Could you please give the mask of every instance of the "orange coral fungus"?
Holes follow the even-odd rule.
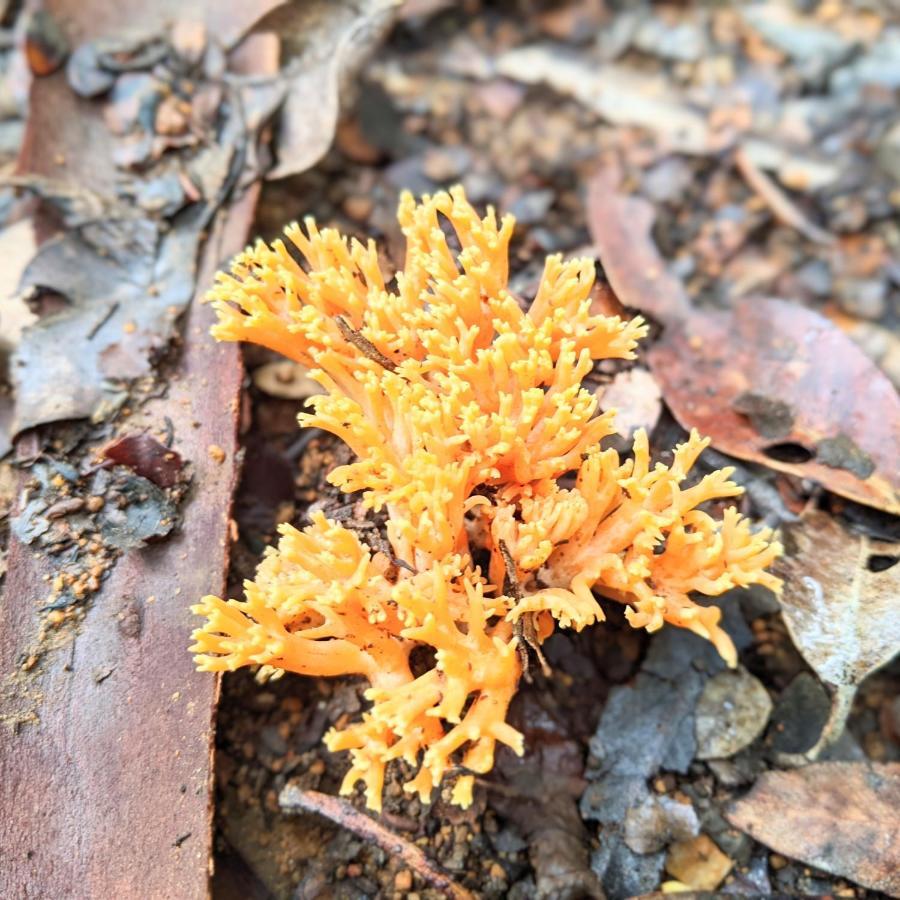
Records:
[[[353,761],[343,791],[363,781],[369,806],[379,809],[386,764],[400,758],[419,770],[406,787],[426,799],[450,769],[482,774],[492,767],[497,741],[521,753],[523,737],[504,721],[528,650],[557,625],[579,629],[604,617],[593,591],[626,604],[629,623],[652,630],[672,622],[710,639],[731,665],[736,652],[719,624],[720,610],[693,602],[689,593],[717,594],[755,582],[777,589],[779,581],[765,570],[781,549],[767,529],[754,532],[733,507],[719,521],[697,508],[706,501],[740,494],[727,469],[691,480],[690,471],[707,442],[694,433],[674,451],[671,464],[652,463],[646,434],[639,432],[628,460],[599,443],[614,432],[611,412],[597,416],[597,396],[581,385],[597,359],[631,359],[645,324],[591,313],[594,261],[548,258],[536,297],[528,307],[507,286],[511,217],[477,216],[460,187],[416,202],[405,193],[398,214],[407,243],[406,264],[391,287],[379,267],[376,249],[312,222],[286,229],[286,242],[260,243],[242,253],[212,291],[218,339],[258,342],[308,366],[327,393],[312,398],[300,422],[340,436],[354,452],[354,460],[331,471],[329,480],[346,492],[361,491],[365,508],[386,513],[386,539],[367,545],[352,531],[317,512],[303,532],[283,525],[279,545],[268,550],[242,601],[207,597],[193,609],[207,620],[194,634],[198,666],[214,672],[254,664],[305,674],[365,676],[371,706],[359,722],[325,737],[330,750],[349,750]],[[421,645],[432,649],[430,669],[416,675],[409,654]],[[469,773],[456,780],[452,800],[470,803],[473,779]]]

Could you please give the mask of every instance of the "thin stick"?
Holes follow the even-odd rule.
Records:
[[[742,146],[734,153],[734,160],[737,168],[751,189],[755,191],[766,204],[776,219],[783,224],[793,228],[813,242],[824,244],[834,243],[834,236],[811,222],[767,174],[762,171],[751,159]]]
[[[377,363],[387,370],[392,372],[396,371],[397,365],[384,354],[359,332],[352,328],[342,316],[336,316],[335,321],[343,337],[370,359]]]
[[[87,339],[92,340],[100,330],[112,317],[118,309],[120,305],[118,301],[111,303],[105,313],[94,325],[87,334]]]
[[[543,654],[532,614],[526,612],[515,621],[514,632],[519,639],[518,650],[520,662],[526,681],[531,682],[529,667],[528,647],[532,649],[537,657],[544,675],[549,678],[552,674],[552,670]],[[524,598],[517,575],[516,565],[508,546],[504,540],[499,540],[498,545],[506,570],[507,579],[513,598],[518,602]]]
[[[289,784],[283,788],[279,797],[279,804],[283,810],[313,812],[323,816],[360,837],[377,845],[386,852],[399,858],[423,879],[452,900],[475,900],[473,894],[455,882],[428,859],[422,850],[404,838],[392,832],[342,799],[311,790],[304,790]]]
[[[513,558],[508,546],[504,540],[499,540],[498,546],[505,565],[507,578],[513,598],[518,602],[522,600],[523,596],[517,576],[517,569]]]

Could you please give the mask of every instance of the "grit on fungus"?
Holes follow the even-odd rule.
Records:
[[[193,635],[199,668],[215,672],[255,664],[310,675],[363,675],[371,707],[358,722],[325,736],[330,750],[349,750],[353,761],[342,791],[364,782],[369,807],[379,809],[386,764],[400,758],[419,770],[406,787],[426,800],[448,772],[486,773],[492,768],[497,741],[522,753],[523,736],[504,721],[528,654],[556,625],[580,629],[604,617],[593,590],[626,604],[629,623],[655,631],[667,621],[709,638],[732,666],[736,651],[719,625],[720,611],[691,601],[692,590],[715,596],[733,587],[759,583],[777,589],[780,582],[765,570],[781,550],[767,528],[757,532],[732,508],[719,521],[697,508],[706,501],[740,494],[727,469],[690,482],[688,474],[707,442],[694,433],[675,450],[671,465],[651,464],[647,435],[638,431],[629,460],[599,445],[613,431],[613,412],[597,415],[597,397],[580,383],[597,359],[632,359],[644,322],[590,314],[594,261],[548,257],[537,294],[528,308],[507,287],[512,217],[478,216],[459,187],[416,202],[408,193],[401,198],[398,217],[408,246],[404,267],[390,287],[378,265],[376,248],[307,222],[286,228],[286,242],[258,243],[235,259],[230,274],[220,274],[210,297],[218,314],[215,338],[260,343],[308,366],[326,393],[311,398],[299,422],[330,431],[348,444],[356,456],[328,477],[345,492],[362,491],[365,507],[387,513],[387,536],[394,558],[318,512],[303,532],[283,524],[278,546],[268,550],[242,601],[207,597],[193,609],[207,620]],[[418,676],[410,667],[410,652],[423,645],[432,648],[433,667]],[[463,806],[471,802],[472,776],[461,775],[451,797]],[[472,561],[475,551],[489,561],[484,572]]]

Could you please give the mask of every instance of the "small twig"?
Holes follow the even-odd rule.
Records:
[[[529,800],[533,799],[533,794],[524,791],[511,784],[506,784],[495,781],[477,777],[475,777],[475,783],[489,791],[492,791],[504,797],[519,800],[525,799]]]
[[[168,416],[164,416],[163,418],[165,429],[163,443],[165,447],[171,449],[173,445],[174,439],[175,427],[172,419]]]
[[[388,540],[382,533],[378,525],[374,522],[349,520],[346,524],[349,528],[358,532],[369,547],[371,551],[383,553],[388,559],[390,564],[394,569],[402,568],[413,574],[417,574],[416,570],[412,565],[396,556]],[[396,571],[393,578],[388,578],[389,581],[396,581]]]
[[[409,841],[389,830],[373,819],[356,809],[347,801],[312,790],[304,790],[289,784],[280,793],[279,804],[283,810],[314,812],[327,818],[365,840],[371,841],[386,852],[399,858],[418,875],[446,896],[455,900],[474,900],[473,894],[455,882],[426,857],[423,851]]]
[[[288,447],[284,452],[284,456],[291,461],[296,461],[313,439],[320,438],[327,433],[316,427],[302,427],[298,436]]]
[[[77,632],[73,637],[71,642],[69,658],[63,667],[64,671],[69,672],[74,671],[75,656],[77,635]]]
[[[384,354],[359,332],[352,328],[342,316],[336,316],[335,321],[343,337],[370,359],[377,363],[387,370],[392,372],[396,371],[397,365]]]
[[[516,620],[514,627],[514,632],[519,641],[517,649],[525,680],[531,682],[528,648],[533,650],[541,666],[542,671],[546,678],[551,676],[552,670],[542,652],[534,619],[533,614],[525,613]],[[504,540],[499,540],[498,545],[506,570],[506,578],[510,592],[518,604],[523,598],[523,594],[518,580],[516,566],[508,546]]]
[[[365,518],[361,519],[357,518],[358,512],[358,504],[354,502],[340,506],[331,511],[326,510],[326,515],[344,524],[360,536],[372,552],[381,552],[388,558],[390,565],[396,569],[402,568],[416,575],[417,571],[412,565],[396,556],[390,543],[383,533],[378,523]],[[396,581],[396,571],[393,578],[389,577],[389,581]]]
[[[833,235],[811,222],[767,174],[762,171],[752,160],[744,148],[740,147],[735,151],[734,160],[737,168],[751,189],[755,191],[766,204],[776,219],[783,224],[793,228],[813,242],[824,244],[833,244],[835,239]]]
[[[523,596],[516,572],[517,572],[516,566],[513,558],[508,546],[504,540],[499,540],[498,546],[506,568],[506,576],[510,591],[514,599],[518,602],[522,600]]]
[[[87,334],[87,339],[92,340],[104,325],[109,321],[119,308],[120,304],[117,300],[109,305],[108,309],[104,314],[94,325]]]

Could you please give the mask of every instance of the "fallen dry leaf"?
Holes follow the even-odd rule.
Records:
[[[17,294],[17,287],[23,271],[34,254],[37,246],[32,219],[23,219],[0,230],[0,257],[4,262],[0,275],[0,458],[6,455],[12,447],[12,425],[14,414],[14,403],[12,395],[4,389],[2,384],[6,379],[9,366],[9,357],[16,347],[23,329],[35,321],[37,317]]]
[[[26,218],[4,228],[0,233],[0,256],[3,260],[4,264],[0,273],[0,321],[3,325],[0,329],[0,346],[14,347],[22,329],[37,317],[19,298],[15,296],[22,273],[38,247],[31,218]]]
[[[281,110],[275,143],[276,163],[266,174],[266,179],[275,180],[301,172],[318,162],[330,147],[337,127],[341,87],[373,48],[390,23],[398,5],[394,0],[367,0],[361,3],[308,0],[302,3],[285,4],[264,18],[258,25],[259,31],[272,30],[282,36],[284,68],[270,83],[284,85],[286,92]]]
[[[820,315],[795,304],[773,299],[745,298],[731,312],[693,312],[683,285],[668,269],[652,239],[653,207],[642,198],[627,196],[618,189],[618,173],[607,168],[593,177],[588,188],[588,220],[591,234],[609,282],[622,305],[642,311],[667,327],[662,340],[648,350],[647,362],[679,424],[708,434],[717,450],[803,477],[815,479],[834,493],[891,512],[900,512],[900,471],[896,464],[896,448],[900,442],[900,399],[889,379],[842,331]]]
[[[900,651],[900,620],[897,603],[900,592],[900,544],[883,542],[849,532],[832,516],[818,511],[809,513],[796,525],[787,527],[785,533],[786,555],[778,564],[785,581],[782,599],[782,613],[795,645],[820,677],[834,692],[832,713],[819,744],[808,752],[813,756],[824,744],[840,735],[857,687],[867,675],[888,662]]]
[[[636,430],[643,428],[650,433],[658,421],[661,411],[661,396],[659,387],[652,375],[645,369],[636,367],[616,374],[610,384],[600,390],[599,406],[602,411],[616,410],[614,425],[618,434],[627,440],[631,440]]]
[[[130,468],[137,474],[161,487],[171,487],[179,481],[184,463],[180,454],[160,442],[147,432],[123,435],[103,449],[102,454],[107,459]]]
[[[894,897],[900,896],[900,830],[896,826],[897,811],[900,807],[900,763],[843,763],[835,762],[817,764],[789,771],[772,771],[764,773],[747,796],[733,804],[725,813],[731,824],[777,852]]]
[[[13,358],[12,376],[16,401],[15,432],[61,419],[92,417],[98,421],[111,415],[124,400],[123,382],[143,376],[153,371],[153,360],[177,333],[177,319],[193,294],[197,250],[207,219],[205,208],[198,208],[163,236],[156,222],[125,212],[117,219],[118,205],[110,206],[105,218],[82,228],[67,219],[68,232],[43,244],[24,272],[20,291],[52,292],[67,299],[62,308],[24,328]]]
[[[618,299],[623,305],[646,313],[663,324],[675,323],[684,319],[690,312],[690,302],[681,283],[668,272],[650,234],[655,215],[653,206],[642,198],[625,195],[618,190],[615,173],[604,171],[594,177],[588,186],[587,215],[591,237],[604,267],[604,271]]]
[[[775,299],[749,298],[738,303],[733,312],[694,313],[681,326],[668,329],[660,342],[650,349],[646,358],[678,423],[710,436],[715,449],[802,477],[814,479],[836,494],[893,513],[900,512],[900,469],[897,465],[897,448],[900,444],[900,398],[890,382],[850,339],[823,316],[797,305]]]
[[[661,144],[674,151],[702,155],[717,152],[728,145],[732,135],[714,132],[705,116],[690,105],[663,78],[617,64],[597,64],[595,60],[560,53],[553,45],[536,44],[511,50],[503,54],[497,62],[497,71],[507,78],[527,84],[545,84],[561,95],[570,96],[612,124],[643,127],[652,132]]]
[[[105,174],[78,183],[52,163],[59,177],[49,178],[41,170],[11,178],[8,183],[37,195],[59,218],[64,232],[42,243],[23,274],[19,290],[40,297],[50,293],[63,299],[56,309],[23,330],[11,368],[16,405],[14,430],[18,432],[53,421],[90,417],[96,421],[108,418],[124,403],[128,383],[152,373],[156,361],[178,332],[178,319],[194,293],[198,253],[211,220],[233,190],[243,169],[246,147],[253,141],[240,106],[225,104],[215,127],[190,140],[200,148],[185,164],[189,172],[195,165],[203,170],[203,195],[191,205],[177,179],[119,174],[116,185],[105,185]],[[161,93],[166,72],[182,72],[185,62],[161,37],[145,40],[129,48],[128,66],[153,68],[153,72],[127,71],[115,84],[102,120],[147,150],[142,166],[155,157],[148,149],[156,136],[146,129],[135,131],[145,105]],[[117,160],[119,145],[111,142],[108,130],[99,131],[93,140],[109,147]],[[198,69],[187,70],[202,88],[213,86],[213,80]],[[73,100],[67,86],[52,96],[61,109]],[[100,103],[90,106],[93,121],[100,125]],[[84,153],[80,146],[58,155],[74,160],[74,153]],[[103,174],[107,167],[92,160],[93,167]],[[237,60],[232,60],[232,74],[241,72]]]

